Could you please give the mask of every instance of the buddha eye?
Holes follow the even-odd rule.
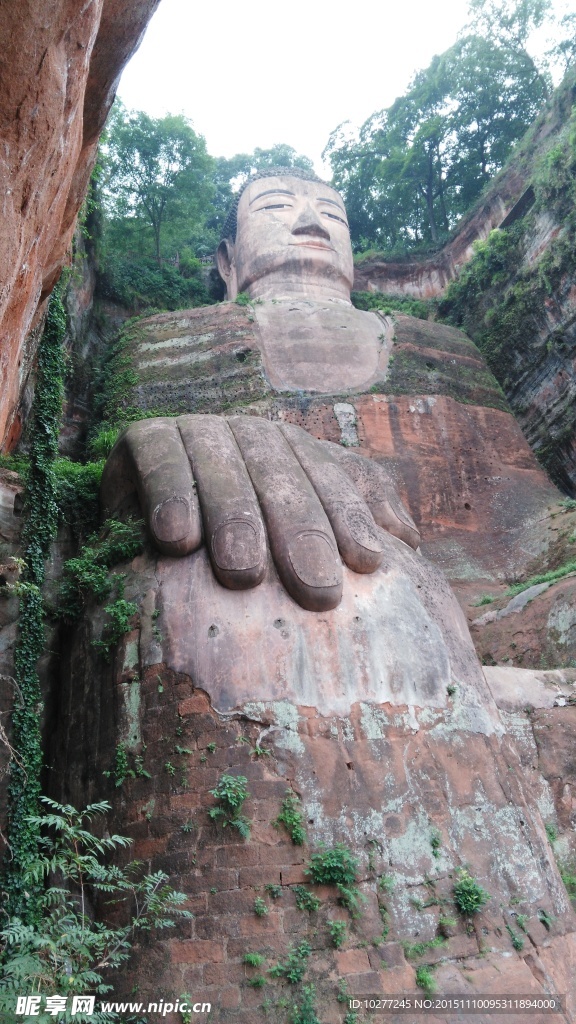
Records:
[[[327,211],[322,211],[323,215],[331,219],[339,222],[348,228],[347,222],[341,217],[337,215]]]
[[[291,204],[284,203],[286,204],[274,204],[266,205],[260,209],[267,210],[273,210],[280,209],[291,208]]]

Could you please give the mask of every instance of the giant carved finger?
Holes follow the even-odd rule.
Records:
[[[332,455],[354,484],[366,502],[376,523],[388,532],[402,540],[415,550],[420,546],[420,534],[415,524],[400,498],[386,470],[378,463],[331,442],[321,441],[322,447]]]
[[[328,518],[311,484],[279,428],[273,423],[248,416],[236,416],[228,420],[243,456],[261,507],[267,530],[269,543],[278,573],[288,592],[302,607],[312,611],[324,611],[335,608],[341,600],[343,572],[335,540]]]
[[[178,418],[177,422],[197,483],[206,543],[214,574],[221,584],[231,589],[247,589],[258,585],[262,580],[266,569],[267,551],[264,527],[256,495],[234,436],[225,419],[211,415],[186,415]]]
[[[119,438],[105,466],[101,487],[101,498],[105,509],[109,512],[116,511],[133,490],[139,494],[140,504],[153,540],[161,552],[173,556],[182,556],[190,553],[200,546],[202,539],[201,519],[190,465],[175,419],[158,418],[131,423]]]
[[[382,564],[383,548],[372,515],[366,503],[359,495],[346,474],[329,451],[321,447],[316,440],[298,426],[283,423],[280,428],[309,479],[331,523],[340,553],[343,559],[352,570],[361,573],[372,573]]]

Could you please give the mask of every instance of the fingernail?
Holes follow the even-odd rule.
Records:
[[[188,500],[180,495],[167,499],[154,509],[151,526],[154,534],[159,541],[170,543],[176,543],[185,539],[189,535],[191,528],[191,512]]]
[[[342,580],[342,573],[339,558],[335,549],[326,536],[318,532],[307,531],[299,534],[289,543],[288,554],[294,571],[301,582],[310,587],[317,588],[326,588],[339,586]]]
[[[245,520],[228,520],[219,526],[213,535],[211,544],[213,558],[218,567],[224,570],[244,570],[255,568],[261,560],[263,547],[259,533],[253,524]]]
[[[366,550],[379,553],[383,551],[383,547],[373,522],[363,509],[352,506],[346,508],[345,514],[346,522],[355,541]]]

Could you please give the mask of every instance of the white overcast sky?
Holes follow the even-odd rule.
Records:
[[[208,151],[214,156],[228,156],[285,142],[314,160],[317,170],[328,174],[319,157],[332,129],[348,119],[356,126],[404,92],[413,73],[427,66],[433,56],[453,44],[466,19],[467,0],[398,0],[347,4],[339,7],[331,0],[290,0],[280,3],[263,0],[221,0],[217,3],[194,3],[190,0],[162,0],[140,48],[124,72],[118,93],[128,108],[147,111],[153,117],[183,113],[193,122],[195,130],[206,137]]]

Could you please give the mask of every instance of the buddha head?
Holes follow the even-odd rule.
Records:
[[[227,287],[227,298],[233,300],[242,291],[253,299],[307,298],[322,301],[333,299],[349,303],[353,277],[353,261],[347,217],[341,197],[336,191],[313,174],[297,168],[272,168],[253,177],[243,187],[227,219],[217,255],[218,269]]]

